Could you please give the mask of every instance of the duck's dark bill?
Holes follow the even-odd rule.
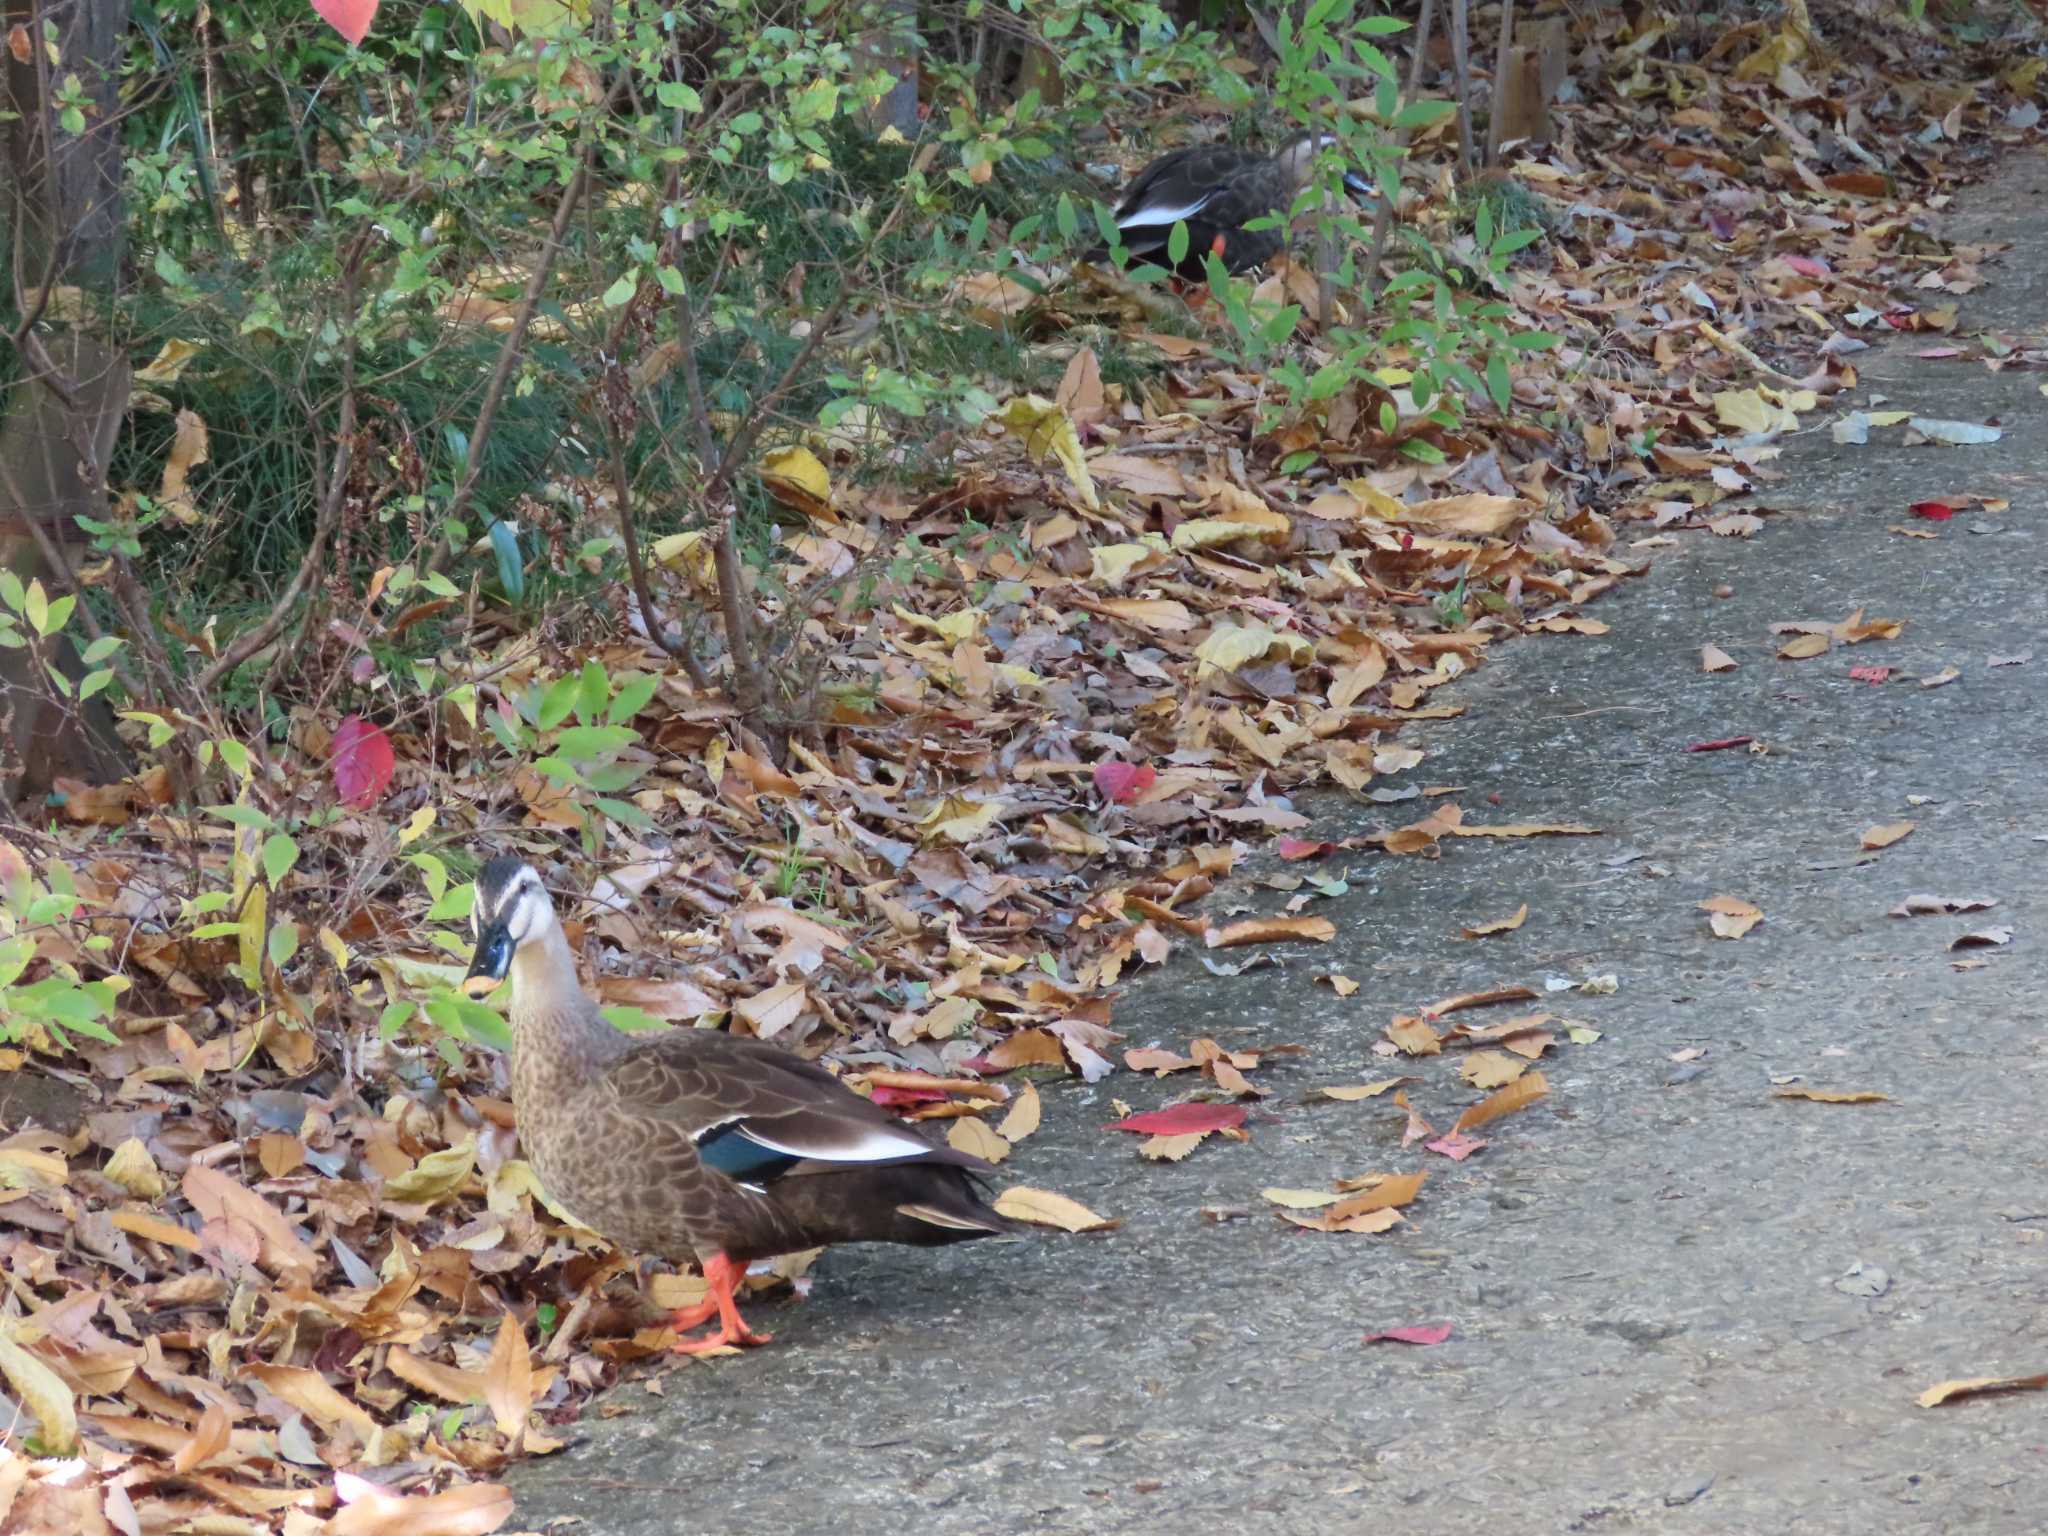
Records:
[[[473,957],[471,966],[462,986],[463,993],[474,998],[485,996],[495,989],[508,973],[514,949],[511,936],[502,925],[493,925],[480,936]]]

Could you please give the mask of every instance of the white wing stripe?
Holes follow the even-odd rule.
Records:
[[[933,1145],[912,1133],[883,1126],[864,1127],[853,1140],[836,1142],[830,1146],[799,1146],[776,1140],[763,1133],[752,1123],[741,1123],[738,1128],[743,1137],[767,1149],[790,1156],[828,1162],[882,1162],[930,1155]]]
[[[1172,207],[1162,207],[1155,205],[1142,205],[1117,220],[1119,229],[1165,225],[1169,226],[1178,221],[1189,218],[1202,210],[1215,195],[1213,191],[1190,203]]]

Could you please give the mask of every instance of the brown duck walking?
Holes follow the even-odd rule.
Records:
[[[733,1297],[750,1261],[823,1244],[867,1241],[935,1245],[1006,1233],[1015,1227],[981,1200],[975,1178],[994,1170],[983,1160],[925,1139],[822,1069],[772,1045],[715,1031],[686,1029],[637,1040],[614,1029],[577,981],[573,955],[537,873],[516,857],[498,857],[480,871],[472,917],[477,942],[466,988],[477,994],[512,976],[513,1100],[522,1144],[547,1193],[579,1221],[623,1249],[700,1262],[711,1292],[703,1303],[672,1315],[678,1331],[718,1318],[718,1328],[675,1345],[683,1353],[769,1340],[746,1329]]]
[[[1269,261],[1286,244],[1286,214],[1312,172],[1317,154],[1337,141],[1329,135],[1309,135],[1270,156],[1228,145],[1196,145],[1173,151],[1149,163],[1128,186],[1114,214],[1122,242],[1135,261],[1155,261],[1183,279],[1198,281],[1205,275],[1205,256],[1213,251],[1233,275]],[[1188,249],[1179,264],[1169,262],[1169,243],[1174,226],[1185,221],[1189,231]],[[1352,197],[1369,201],[1375,194],[1371,184],[1354,171],[1346,171],[1342,182]],[[1280,220],[1270,228],[1247,232],[1243,225],[1274,214]],[[1107,250],[1099,246],[1084,259],[1100,262]]]

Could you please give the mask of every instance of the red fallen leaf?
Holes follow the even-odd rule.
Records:
[[[1797,273],[1813,278],[1822,278],[1831,275],[1831,270],[1825,261],[1804,256],[1789,255],[1784,258],[1787,265]]]
[[[1948,521],[1954,516],[1956,507],[1941,501],[1928,500],[1911,504],[1911,510],[1914,515],[1923,519],[1933,521]]]
[[[1742,735],[1712,740],[1690,743],[1683,749],[1687,752],[1693,753],[1723,750],[1748,745],[1755,739],[1748,735]]]
[[[1306,840],[1288,837],[1283,837],[1278,840],[1276,849],[1278,856],[1284,860],[1296,861],[1317,858],[1333,850],[1337,845],[1330,841]]]
[[[890,1086],[874,1086],[869,1090],[872,1103],[886,1107],[916,1105],[929,1102],[945,1100],[948,1096],[943,1090],[903,1088]]]
[[[1139,1113],[1109,1125],[1104,1128],[1148,1135],[1176,1135],[1240,1129],[1248,1115],[1247,1107],[1238,1104],[1188,1102],[1158,1110]]]
[[[1431,1346],[1444,1343],[1453,1333],[1453,1325],[1447,1323],[1440,1325],[1414,1325],[1393,1328],[1365,1335],[1363,1343],[1390,1342],[1413,1345]]]
[[[1425,1144],[1426,1148],[1458,1162],[1462,1161],[1488,1144],[1486,1138],[1470,1138],[1454,1131]]]
[[[354,808],[364,809],[375,803],[389,784],[395,768],[395,756],[391,740],[381,727],[358,716],[343,719],[334,734],[332,763],[336,787],[344,803]]]
[[[367,34],[378,9],[379,0],[312,0],[312,8],[352,45],[359,45]]]
[[[1911,306],[1898,306],[1884,313],[1882,317],[1883,322],[1895,329],[1912,329],[1918,314]]]
[[[1156,771],[1148,764],[1131,764],[1113,760],[1097,763],[1092,772],[1097,790],[1109,801],[1119,804],[1132,804],[1138,795],[1152,786],[1156,779]]]
[[[1882,684],[1887,681],[1893,670],[1890,666],[1857,666],[1849,669],[1849,676],[1853,680],[1867,683],[1874,686]]]

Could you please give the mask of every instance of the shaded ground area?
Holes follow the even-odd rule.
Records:
[[[1913,1399],[1939,1379],[2048,1370],[2048,1146],[2041,1134],[2048,895],[2048,410],[2039,375],[1915,357],[1924,339],[1861,355],[1864,391],[1926,415],[2004,423],[1992,447],[1833,446],[1823,424],[1789,446],[1764,531],[1752,542],[1692,536],[1600,615],[1611,634],[1518,647],[1460,687],[1470,717],[1437,730],[1415,782],[1456,785],[1470,821],[1590,820],[1602,838],[1448,845],[1441,860],[1353,857],[1348,895],[1314,906],[1338,924],[1337,941],[1232,979],[1184,953],[1124,997],[1115,1020],[1133,1044],[1305,1045],[1255,1074],[1273,1092],[1247,1146],[1209,1141],[1182,1165],[1140,1163],[1133,1139],[1103,1131],[1117,1096],[1145,1109],[1182,1096],[1187,1078],[1060,1085],[1004,1172],[1123,1218],[1117,1232],[924,1254],[853,1250],[828,1255],[808,1303],[761,1312],[775,1347],[621,1388],[566,1451],[514,1477],[522,1526],[575,1515],[586,1532],[873,1533],[1244,1531],[2037,1531],[2048,1466],[2042,1399],[2002,1397],[1926,1412]],[[1400,1146],[1401,1114],[1385,1102],[1307,1103],[1310,1088],[1398,1071],[1371,1051],[1393,1013],[1489,983],[1611,974],[1612,996],[1560,992],[1547,1004],[1605,1032],[1547,1061],[1549,1102],[1490,1128],[1491,1146],[1463,1165]],[[2028,157],[1968,199],[1962,234],[2022,241],[1964,311],[1966,328],[2038,329],[2048,312],[2048,253],[2035,237],[2048,162]],[[1306,1234],[1271,1217],[1258,1191],[1428,1164],[1431,1178],[1408,1224],[1382,1237]],[[1780,662],[1772,622],[1843,619],[1856,607],[1906,621],[1902,638]],[[1927,541],[1892,534],[1913,501],[1967,490],[2010,498],[2003,512],[1964,511]],[[1415,1104],[1441,1129],[1476,1096],[1443,1059],[1416,1067]],[[1712,940],[1696,903],[1719,892],[1755,901],[1767,920],[1738,942]],[[1885,912],[1913,892],[1997,897],[1988,914],[1894,920]],[[1361,1345],[1366,1330],[1441,1320],[1457,1331],[1438,1348]],[[1889,1104],[1777,1101],[1774,1079],[1889,1094]],[[1268,859],[1208,906],[1279,909]],[[1365,808],[1322,801],[1313,836],[1338,837],[1376,824]],[[2007,947],[1951,955],[1952,938],[1993,921],[2015,930]],[[1859,853],[1863,828],[1910,817],[1918,829],[1882,854]],[[1472,944],[1458,932],[1530,904],[1520,931]],[[1687,754],[1687,742],[1752,734],[1770,750]],[[1707,641],[1739,661],[1733,673],[1700,672]],[[1363,983],[1344,1001],[1312,977],[1330,970]],[[1203,1205],[1249,1207],[1247,1220],[1205,1223]],[[1898,669],[1878,687],[1847,675],[1870,664]]]

